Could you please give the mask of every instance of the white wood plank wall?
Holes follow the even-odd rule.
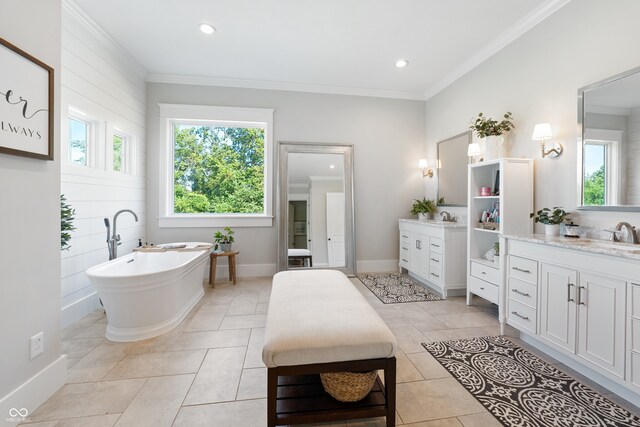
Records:
[[[117,249],[120,256],[131,252],[140,239],[145,240],[145,147],[146,71],[73,3],[64,0],[62,34],[61,179],[61,190],[76,212],[70,250],[62,252],[61,269],[61,323],[63,328],[99,307],[98,297],[85,272],[89,267],[109,260],[103,218],[107,217],[112,221],[114,214],[121,209],[132,209],[137,215],[140,222],[135,222],[133,216],[126,214],[119,215],[117,232],[122,236],[122,245]],[[96,124],[96,144],[94,163],[91,168],[67,163],[68,115],[70,107],[87,115]],[[111,144],[114,127],[130,136],[133,142],[132,173],[128,174],[112,171]]]

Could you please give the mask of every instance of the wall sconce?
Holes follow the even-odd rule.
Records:
[[[554,147],[547,150],[545,148],[545,140],[551,139],[552,135],[551,128],[549,123],[541,123],[535,125],[532,137],[532,140],[536,141],[537,140],[541,141],[541,152],[543,158],[549,156],[558,157],[563,151],[563,146],[559,143],[554,143]]]
[[[433,170],[432,168],[428,168],[428,163],[426,159],[421,159],[420,158],[418,167],[423,170],[423,177],[427,177],[432,178],[434,174]]]
[[[467,153],[468,157],[471,157],[471,163],[474,163],[476,159],[476,156],[481,156],[482,152],[480,148],[479,143],[472,143],[468,145],[468,151]]]

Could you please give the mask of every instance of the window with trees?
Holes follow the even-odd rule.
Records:
[[[224,107],[161,105],[161,115],[166,123],[166,191],[160,191],[167,196],[161,203],[166,215],[160,217],[160,226],[201,226],[236,225],[271,225],[271,194],[272,160],[270,155],[271,145],[272,110]],[[187,118],[177,119],[170,116]]]
[[[68,123],[69,132],[68,147],[68,161],[71,163],[85,166],[89,166],[89,157],[91,130],[91,123],[77,118],[69,118]]]

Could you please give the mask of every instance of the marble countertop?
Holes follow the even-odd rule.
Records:
[[[547,236],[543,234],[530,234],[526,235],[504,235],[505,238],[535,243],[581,251],[626,258],[640,260],[640,244],[635,244],[578,238],[568,238],[557,236]]]
[[[467,228],[466,222],[453,222],[437,220],[428,220],[406,219],[400,219],[400,221],[409,222],[407,223],[423,224],[435,226],[445,228]]]

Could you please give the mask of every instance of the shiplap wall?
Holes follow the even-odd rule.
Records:
[[[70,250],[62,252],[61,267],[61,322],[63,328],[99,307],[98,296],[84,272],[90,267],[108,260],[107,236],[103,218],[108,217],[113,223],[113,216],[119,209],[131,209],[138,214],[139,222],[135,222],[132,216],[126,213],[119,216],[117,232],[122,236],[122,244],[118,249],[118,255],[129,254],[140,238],[144,241],[145,219],[145,127],[146,90],[145,85],[146,71],[105,33],[72,2],[63,1],[62,32],[61,190],[76,212]],[[96,124],[96,142],[94,162],[91,168],[67,163],[68,121],[69,107],[82,112]],[[133,174],[126,174],[112,171],[111,143],[114,127],[133,138]]]

